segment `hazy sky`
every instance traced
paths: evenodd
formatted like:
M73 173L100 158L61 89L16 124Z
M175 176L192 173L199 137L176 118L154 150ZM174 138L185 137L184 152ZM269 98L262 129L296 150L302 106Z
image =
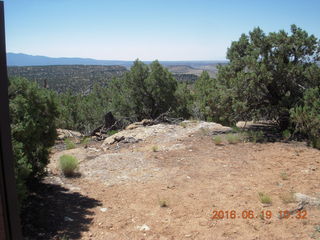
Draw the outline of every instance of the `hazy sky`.
M23 53L56 57L84 57L100 59L121 60L133 60L137 58L144 60L220 60L225 59L226 51L231 42L238 39L242 33L247 33L255 27L260 26L265 32L276 31L283 29L288 30L293 23L319 38L320 34L320 0L205 0L44 0L5 0L5 9L7 52Z

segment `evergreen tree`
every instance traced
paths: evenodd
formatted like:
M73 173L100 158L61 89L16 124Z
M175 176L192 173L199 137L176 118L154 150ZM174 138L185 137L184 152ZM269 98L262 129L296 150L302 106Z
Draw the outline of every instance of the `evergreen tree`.
M53 93L45 89L38 87L36 83L20 78L10 79L9 94L9 101L11 125L12 135L13 149L15 161L15 170L17 179L19 196L22 198L25 192L25 181L32 179L41 177L45 172L45 168L48 162L49 152L49 148L53 145L56 138L56 129L55 120L58 115L57 106Z
M259 28L256 28L247 35L243 34L238 41L233 42L227 53L227 57L230 61L230 64L220 67L217 76L217 83L220 88L220 96L224 95L222 100L212 104L227 105L230 110L225 112L229 122L234 122L238 120L247 120L257 118L274 119L278 120L280 127L284 129L288 126L289 120L289 110L296 105L303 96L305 89L318 86L320 82L320 70L316 63L320 60L320 44L316 37L293 25L291 25L291 35L284 31L274 32L267 35Z
M114 79L109 86L112 112L116 112L118 116L124 117L128 117L134 120L141 120L145 118L151 118L153 119L172 108L174 108L176 104L175 93L177 87L177 83L170 72L157 61L152 62L149 66L138 60L136 60L128 73L126 73L124 77L120 79Z

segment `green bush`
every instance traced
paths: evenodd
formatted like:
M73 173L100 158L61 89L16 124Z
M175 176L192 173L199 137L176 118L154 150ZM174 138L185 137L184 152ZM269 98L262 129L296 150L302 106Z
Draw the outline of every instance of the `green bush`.
M66 177L70 177L74 175L76 170L77 170L78 166L78 161L74 156L68 155L64 155L60 157L59 164L60 168L62 172Z
M213 140L216 145L221 145L223 141L221 136L216 136L212 138L214 139Z
M65 138L65 142L64 140L66 147L66 149L70 150L68 149L74 149L76 147L75 143L71 141L71 140L67 138L66 140Z
M283 130L282 135L285 140L289 140L291 136L291 131L288 129L284 131Z
M177 105L176 94L177 82L173 75L157 61L153 61L150 65L148 65L138 60L136 60L130 70L130 71L125 74L123 78L115 79L109 83L109 94L111 101L110 107L112 112L118 117L124 118L122 117L130 118L133 120L141 120L146 118L153 119L166 112L170 109L174 110Z
M109 136L111 136L119 132L119 130L109 130L108 133Z
M264 142L264 135L263 131L259 131L249 130L245 132L245 135L248 141L256 143L259 142Z
M56 127L55 120L58 115L57 105L53 93L45 89L39 88L37 84L21 78L11 78L9 84L9 101L11 128L12 134L13 151L15 162L15 171L18 188L19 199L22 200L26 194L27 190L25 185L26 181L42 177L45 172L45 168L48 162L49 152L51 146L53 146L56 138Z
M306 135L308 139L309 144L314 147L320 149L320 88L316 87L318 88L313 88L306 90L304 96L302 105L296 107L291 110L291 117L292 121L295 125L296 131Z
M264 193L260 192L258 193L260 202L264 204L271 204L272 202L271 197L268 195Z
M238 135L234 134L227 134L226 139L227 140L229 144L235 144L240 142L240 137Z
M302 99L305 89L318 86L320 82L320 69L317 63L320 58L320 42L314 35L310 35L305 31L299 28L295 25L292 25L289 34L283 30L277 32L265 33L258 27L249 32L249 34L242 34L237 41L232 42L227 52L227 57L229 63L218 66L218 71L216 78L212 79L205 73L196 81L195 88L195 95L196 99L195 104L196 114L201 118L225 124L233 124L240 120L244 121L249 120L263 119L276 120L282 130L287 129L290 122L290 109L295 107Z

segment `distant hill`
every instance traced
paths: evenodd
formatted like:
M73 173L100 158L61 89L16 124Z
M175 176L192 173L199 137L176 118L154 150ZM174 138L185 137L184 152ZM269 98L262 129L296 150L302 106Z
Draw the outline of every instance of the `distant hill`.
M9 77L17 76L26 78L30 80L35 81L41 86L47 85L49 88L58 92L65 92L69 90L74 93L82 93L86 94L91 90L94 84L106 85L108 81L114 77L118 77L123 75L128 70L123 66L113 66L91 65L63 65L61 66L58 65L54 66L38 66L16 67L8 67L8 73Z
M7 65L10 66L35 66L58 65L119 65L128 67L132 65L132 61L105 60L99 60L87 58L54 58L43 56L35 56L26 54L18 53L7 53Z
M8 66L36 66L59 65L117 65L124 66L128 68L132 65L133 61L111 60L99 60L88 58L67 58L63 57L59 58L55 58L43 56L37 56L20 53L7 53L7 62ZM194 68L200 68L206 66L214 66L218 64L226 64L228 61L161 61L159 62L165 66L172 66L183 65L188 66ZM151 63L151 61L143 61L147 64Z

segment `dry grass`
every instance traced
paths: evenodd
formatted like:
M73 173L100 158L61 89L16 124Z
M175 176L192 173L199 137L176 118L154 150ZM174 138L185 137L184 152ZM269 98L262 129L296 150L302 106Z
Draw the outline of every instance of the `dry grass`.
M240 142L241 140L239 136L235 134L227 134L226 139L227 140L229 144L236 144Z
M257 194L259 195L259 199L262 204L271 204L272 202L271 197L264 193L260 192Z
M159 151L159 147L157 146L152 146L152 151L154 152L158 152Z
M214 139L213 140L216 145L222 145L223 140L221 136L216 136L212 138Z
M284 180L288 180L289 179L287 173L285 172L281 172L280 175L281 179Z
M279 195L281 196L279 196L283 203L286 204L297 202L296 201L294 197L294 192L290 192L288 193L283 193Z

